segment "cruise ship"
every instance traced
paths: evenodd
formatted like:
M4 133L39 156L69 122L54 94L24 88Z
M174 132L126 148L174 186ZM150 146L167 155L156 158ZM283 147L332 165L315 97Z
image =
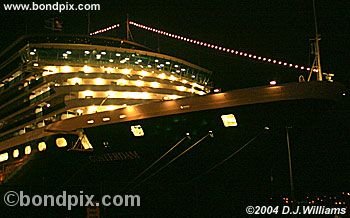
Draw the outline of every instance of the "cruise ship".
M242 89L219 93L213 93L212 72L183 60L153 51L145 46L129 41L115 38L62 35L33 35L20 38L0 54L0 187L25 187L34 192L61 190L88 190L94 193L138 192L144 198L143 209L113 208L100 209L101 216L109 217L116 214L155 215L157 209L179 215L217 215L245 213L240 206L283 193L289 193L289 179L287 147L292 146L292 154L296 195L310 191L346 191L348 174L349 122L347 91L342 84L327 82L299 82ZM79 207L78 212L62 210L59 214L67 216L87 210Z

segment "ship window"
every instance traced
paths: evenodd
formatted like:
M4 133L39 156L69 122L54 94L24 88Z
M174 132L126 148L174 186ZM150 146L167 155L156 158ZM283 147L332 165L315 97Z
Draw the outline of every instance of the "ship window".
M13 152L13 158L15 158L19 157L19 150L17 149L16 148Z
M5 153L0 154L0 162L4 162L4 161L8 160L8 153L7 152Z
M102 120L105 122L110 121L111 118L109 117L104 117Z
M237 121L234 115L232 114L228 114L226 115L222 115L221 118L225 127L230 127L239 125L237 123Z
M137 126L131 126L131 130L134 136L141 137L139 136L144 136L144 132L141 126L139 125L135 125Z
M43 151L46 150L46 143L44 142L40 142L38 145L38 149L39 151Z
M89 124L93 124L94 122L94 120L88 120L87 123Z
M57 147L63 147L67 146L67 142L65 138L61 137L63 138L58 138L56 139L56 143Z
M25 147L25 154L27 155L31 154L31 145L30 147L29 145Z

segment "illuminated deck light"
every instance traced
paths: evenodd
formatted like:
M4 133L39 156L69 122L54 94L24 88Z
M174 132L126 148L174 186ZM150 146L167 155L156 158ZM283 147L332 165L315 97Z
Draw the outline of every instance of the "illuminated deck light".
M105 80L101 78L98 78L94 79L94 84L99 85L104 85L105 84Z
M159 88L160 87L160 83L156 82L151 82L151 87L154 88Z
M85 65L83 66L83 70L85 73L89 73L93 72L93 68L89 66Z
M177 89L177 90L182 91L182 92L186 90L186 87L182 86L178 86Z
M29 145L25 147L25 154L27 155L31 154L31 145L30 147Z
M17 149L16 148L13 152L13 158L15 158L19 157L19 150Z
M7 152L5 153L0 154L0 162L4 162L4 161L8 160L9 156Z
M83 110L81 109L79 109L76 111L78 115L82 115L83 114Z
M131 69L122 69L121 72L122 74L126 75L131 73Z
M180 108L181 110L185 109L189 109L190 107L190 105L181 105Z
M144 136L144 132L141 126L142 125L134 125L136 126L131 126L131 132L132 132L134 136L139 137Z
M221 118L225 127L231 127L238 126L237 121L234 115L232 114L228 114L226 115L222 115Z
M167 76L163 73L162 73L157 76L161 79L165 79L166 77Z
M94 122L94 120L90 119L92 120L88 120L87 123L89 124L93 124Z
M105 122L107 122L111 120L111 118L109 117L103 117L102 121Z
M144 82L140 80L137 80L135 83L136 86L140 87L144 86Z
M40 142L38 145L38 149L39 151L43 151L46 150L46 146L47 147L45 142Z
M127 80L123 79L119 79L118 81L117 79L117 84L121 86L123 86L127 84Z
M67 146L67 142L65 138L61 137L63 138L58 138L56 139L56 143L57 147L61 148L62 147L66 147Z

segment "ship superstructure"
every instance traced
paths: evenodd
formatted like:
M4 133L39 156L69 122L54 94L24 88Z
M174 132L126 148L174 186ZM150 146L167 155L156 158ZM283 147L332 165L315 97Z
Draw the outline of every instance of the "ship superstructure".
M133 105L165 100L170 100L198 95L204 95L210 92L210 71L174 57L153 52L146 47L133 42L112 38L63 35L39 36L23 36L0 54L0 138L2 142L28 133L46 126L51 123L82 115L105 111L109 111ZM4 156L3 160L8 159ZM16 143L10 146L16 146Z

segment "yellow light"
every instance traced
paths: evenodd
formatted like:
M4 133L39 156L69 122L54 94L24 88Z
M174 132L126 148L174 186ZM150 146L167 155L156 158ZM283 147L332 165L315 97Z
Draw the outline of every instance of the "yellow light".
M122 68L121 73L126 75L131 73L131 69L123 69Z
M178 79L174 76L172 74L169 78L169 80L170 80L174 81Z
M135 85L139 87L144 86L144 82L140 80L137 80L135 83Z
M115 69L110 67L107 67L106 70L107 73L115 73Z
M88 115L89 114L98 112L97 111L97 106L93 105L94 106L89 106L87 110Z
M77 77L71 79L69 79L69 83L73 85L77 84L79 84L77 85L82 84L82 79Z
M83 111L82 109L78 109L76 112L80 115L84 112Z
M170 100L174 100L180 98L181 98L181 96L175 95L170 95L168 97Z
M127 92L126 91L125 96L128 96L125 98L129 98L138 99L140 98L140 93L136 92Z
M107 91L107 94L108 98L116 98L117 94L117 92L113 91Z
M9 156L7 152L5 153L0 154L0 162L4 162L4 161L8 160Z
M232 114L228 114L226 115L222 115L221 118L225 127L231 127L239 125L237 123L237 121L234 115Z
M58 138L56 139L56 143L57 147L61 148L62 147L66 147L67 146L67 142L65 138L61 137L63 138Z
M55 66L45 66L43 69L49 72L43 72L49 74L47 75L51 74L55 74L59 72L58 68Z
M3 162L8 160L9 159L9 155L7 152L5 153L0 154L0 162Z
M132 132L134 136L139 137L144 136L144 132L141 126L139 125L135 125L137 126L131 126L131 132Z
M27 155L31 154L31 145L30 147L29 145L25 147L25 154Z
M151 87L155 88L159 88L160 87L160 83L156 82L151 82Z
M141 94L141 98L144 99L149 99L151 97L149 93L147 92L142 92Z
M166 77L167 76L163 73L162 73L157 76L161 79L165 79Z
M90 90L86 90L82 92L82 94L84 98L89 97L94 97L94 92Z
M38 149L39 151L43 151L46 150L46 143L44 142L40 142L38 145Z
M186 89L187 88L183 86L179 86L178 85L177 90L181 91L185 91Z
M145 77L150 75L149 74L147 71L142 71L141 70L140 75Z
M62 66L60 70L61 70L62 73L68 73L73 71L73 68L69 66Z
M115 110L119 107L118 106L112 105L108 105L107 107L106 105L106 110L109 111Z
M119 79L118 81L117 79L117 84L121 86L123 86L127 84L127 80L123 79Z
M184 79L183 78L182 83L184 83L184 84L188 83L188 81Z
M83 70L85 73L89 73L93 72L93 68L89 66L85 65L84 64Z
M111 120L111 118L109 117L103 117L102 121L105 122L107 122Z
M106 83L104 79L100 78L96 78L95 80L94 78L94 84L97 85L104 85Z
M273 80L274 81L270 81L270 85L276 85L277 83L277 82Z
M16 148L13 152L13 158L15 158L19 157L19 150L17 149Z

